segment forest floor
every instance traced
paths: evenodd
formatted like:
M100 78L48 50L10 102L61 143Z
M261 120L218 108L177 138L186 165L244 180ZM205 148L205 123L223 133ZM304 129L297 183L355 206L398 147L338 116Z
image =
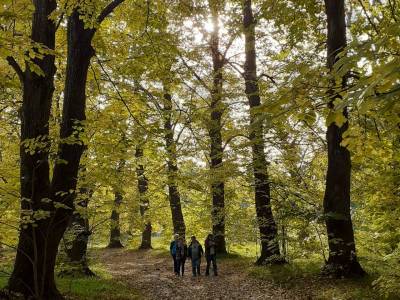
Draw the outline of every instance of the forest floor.
M172 259L168 256L162 254L156 255L150 251L132 251L109 250L101 252L100 259L113 277L120 280L136 289L142 294L145 299L257 299L311 299L311 295L306 291L300 295L296 294L270 282L266 282L251 277L242 269L235 260L226 259L219 261L219 276L204 276L205 262L202 260L202 276L196 278L192 277L191 266L189 259L186 263L185 267L185 276L179 277L175 276L172 270Z
M172 261L167 252L158 250L146 251L122 250L103 250L98 253L98 258L110 274L117 280L138 291L144 299L277 299L379 299L365 281L361 282L342 282L335 280L320 279L316 276L300 277L293 273L293 269L287 269L288 272L279 274L274 272L266 274L264 269L260 272L260 267L254 267L250 261L237 257L228 257L218 260L219 276L203 276L192 278L190 261L186 262L185 277L178 277L173 274L172 267ZM202 261L202 273L204 273L206 262Z
M218 259L219 276L201 276L197 278L192 278L190 261L186 261L186 273L184 277L176 277L172 270L172 260L167 251L158 249L147 251L124 249L102 249L96 248L90 250L90 267L99 276L94 278L78 277L57 277L57 285L68 300L103 300L182 299L210 299L214 300L225 299L289 299L293 300L298 299L344 300L351 299L383 299L372 286L372 282L376 277L376 273L359 280L349 280L321 278L319 274L321 261L309 259L302 261L293 261L288 265L255 267L252 259L238 255L229 255ZM14 251L0 252L0 290L6 286L8 275L12 269ZM391 299L400 299L400 294L396 293ZM202 260L202 275L205 270L205 262ZM371 275L373 267L367 270Z

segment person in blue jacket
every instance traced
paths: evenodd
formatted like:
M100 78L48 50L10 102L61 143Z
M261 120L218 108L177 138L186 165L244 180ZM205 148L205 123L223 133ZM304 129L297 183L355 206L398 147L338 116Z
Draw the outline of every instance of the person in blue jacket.
M187 255L188 249L185 239L183 237L179 237L179 238L176 245L176 256L175 256L177 264L178 269L178 273L180 276L184 276L185 264L186 259Z
M177 250L179 235L177 234L174 235L174 239L170 244L170 253L173 259L174 273L179 276L179 268L177 258Z

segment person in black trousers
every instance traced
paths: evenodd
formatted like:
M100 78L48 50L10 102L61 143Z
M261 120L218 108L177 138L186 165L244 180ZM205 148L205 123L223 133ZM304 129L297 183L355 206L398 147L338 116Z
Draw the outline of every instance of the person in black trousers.
M209 277L209 271L211 263L212 263L214 276L218 275L217 271L216 252L216 245L214 240L214 236L210 233L205 241L205 253L207 265L206 266L206 271L205 275Z
M195 236L191 236L191 243L189 246L188 251L188 255L191 259L192 265L192 269L193 277L200 276L200 272L201 258L204 253L203 249L199 242L197 240Z
M184 276L185 264L185 263L187 256L188 249L185 241L184 238L180 237L177 242L176 254L176 258L177 264L178 275Z
M173 259L174 271L175 275L179 275L178 266L178 262L176 258L177 251L177 247L179 236L180 235L176 234L174 235L174 239L170 244L170 253Z

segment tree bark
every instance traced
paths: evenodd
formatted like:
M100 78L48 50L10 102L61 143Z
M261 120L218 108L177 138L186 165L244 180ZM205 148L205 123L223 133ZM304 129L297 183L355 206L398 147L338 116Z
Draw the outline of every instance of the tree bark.
M209 5L211 13L213 28L210 39L210 48L213 65L213 86L211 92L210 119L209 129L210 145L210 161L211 181L212 203L212 209L211 213L212 219L212 229L216 245L216 251L219 253L227 253L225 237L225 191L224 180L222 179L223 163L222 126L222 118L224 109L222 99L223 77L222 73L224 64L224 58L219 49L219 14L221 7L221 1L210 0Z
M277 226L272 211L271 206L270 183L268 173L268 163L266 159L264 150L265 146L263 122L262 115L260 111L261 104L257 74L255 35L255 30L256 22L253 15L251 0L243 0L243 26L245 38L245 63L244 68L245 90L250 108L250 138L252 149L252 161L254 178L255 198L256 211L259 228L261 243L261 254L256 264L275 263L281 263L285 261L280 255L278 239L278 233Z
M351 162L350 153L347 148L341 146L343 135L349 127L348 120L340 127L334 123L328 124L327 133L326 133L328 148L328 166L326 178L326 187L324 199L324 211L328 237L329 251L329 257L323 270L324 274L331 275L337 277L354 277L361 276L365 273L357 260L353 228L350 211L350 196ZM327 63L331 73L333 73L333 67L338 58L337 56L346 46L345 0L325 0L328 32L327 39ZM328 105L332 114L334 111L334 100L341 98L340 94L334 90L336 83L335 79L331 79L331 89L327 92L330 100ZM341 82L343 89L346 85L346 79L341 77ZM347 107L342 112L346 120L348 116Z
M121 203L122 205L123 197L122 190L120 186L114 186L114 201L111 214L110 221L110 239L107 248L124 248L121 242L120 221L120 212L119 214ZM117 169L117 177L121 176L122 171L125 165L125 160L121 159L118 164Z
M143 150L140 146L137 146L135 155L137 160L137 166L136 171L138 180L139 202L140 208L140 212L144 226L142 233L142 237L141 244L139 249L152 249L151 243L151 239L152 229L151 222L148 217L146 213L149 208L149 200L147 196L148 186L148 180L145 174L144 164L140 161L144 157Z
M119 209L123 199L122 193L119 191L115 191L114 194L115 197L110 221L111 221L110 228L110 240L108 245L107 248L123 248L123 246L121 242L120 223L120 218Z
M54 266L58 242L59 230L53 230L54 225L51 221L54 215L54 206L49 202L41 200L51 198L51 189L49 177L49 168L48 155L50 142L48 137L49 133L49 121L51 104L54 88L54 77L56 70L54 62L55 58L53 54L46 54L41 60L38 56L29 62L39 67L43 71L43 76L34 73L29 63L26 63L26 69L22 76L23 100L21 114L20 180L21 184L21 225L17 250L13 271L9 279L8 288L12 293L21 293L27 297L31 296L36 298L53 299L61 298L54 281ZM56 9L56 1L50 0L34 0L33 4L35 9L33 14L31 38L33 42L42 44L50 50L55 50L55 24L49 19L49 15ZM27 152L24 143L29 140L37 140L43 138L44 146L35 148L33 153ZM44 211L47 217L40 220L34 220L36 227L22 221L33 219L34 214L39 211ZM37 52L37 48L32 49Z
M85 148L85 146L79 137L83 133L84 128L86 101L86 88L87 74L91 58L94 56L94 50L91 45L91 41L95 31L92 29L85 29L85 24L80 18L78 10L76 8L68 19L67 31L68 45L67 59L66 78L64 90L64 101L60 134L61 141L59 145L58 156L58 160L55 165L52 183L52 188L55 200L74 209L74 199L77 197L75 191L77 184L80 160ZM87 235L87 230L83 231L82 239L77 240L69 255L74 255L73 262L83 258L86 259ZM67 220L62 224L63 234L71 222L81 225L84 229L87 225L85 220L77 214L72 214L72 220L70 220L72 209L64 216L59 216ZM92 275L89 269L85 268L88 275ZM82 263L86 263L85 259Z
M177 183L178 169L176 153L176 144L174 138L174 129L172 123L172 97L167 91L164 95L164 133L167 156L167 168L169 199L171 210L173 226L174 233L184 237L186 229L182 211L180 196Z
M70 222L69 229L73 235L73 240L67 245L66 250L71 270L66 270L67 273L71 271L72 275L95 276L95 273L91 271L88 264L87 255L87 250L89 238L91 234L89 225L89 221L86 216L82 214L82 210L86 211L89 201L94 191L89 191L85 186L80 189L79 195L83 198L75 203L75 208L78 207L80 208L75 210Z

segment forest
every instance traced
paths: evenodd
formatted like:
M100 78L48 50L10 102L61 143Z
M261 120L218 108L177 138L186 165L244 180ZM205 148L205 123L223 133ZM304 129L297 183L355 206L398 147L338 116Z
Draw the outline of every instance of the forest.
M0 299L286 299L400 299L400 2L396 0L0 0ZM178 250L187 240L191 262L187 262L185 277L174 274ZM195 278L195 256L201 253L190 241L194 235L205 249L205 257L201 263L201 276ZM218 266L218 276L202 276L211 254Z

